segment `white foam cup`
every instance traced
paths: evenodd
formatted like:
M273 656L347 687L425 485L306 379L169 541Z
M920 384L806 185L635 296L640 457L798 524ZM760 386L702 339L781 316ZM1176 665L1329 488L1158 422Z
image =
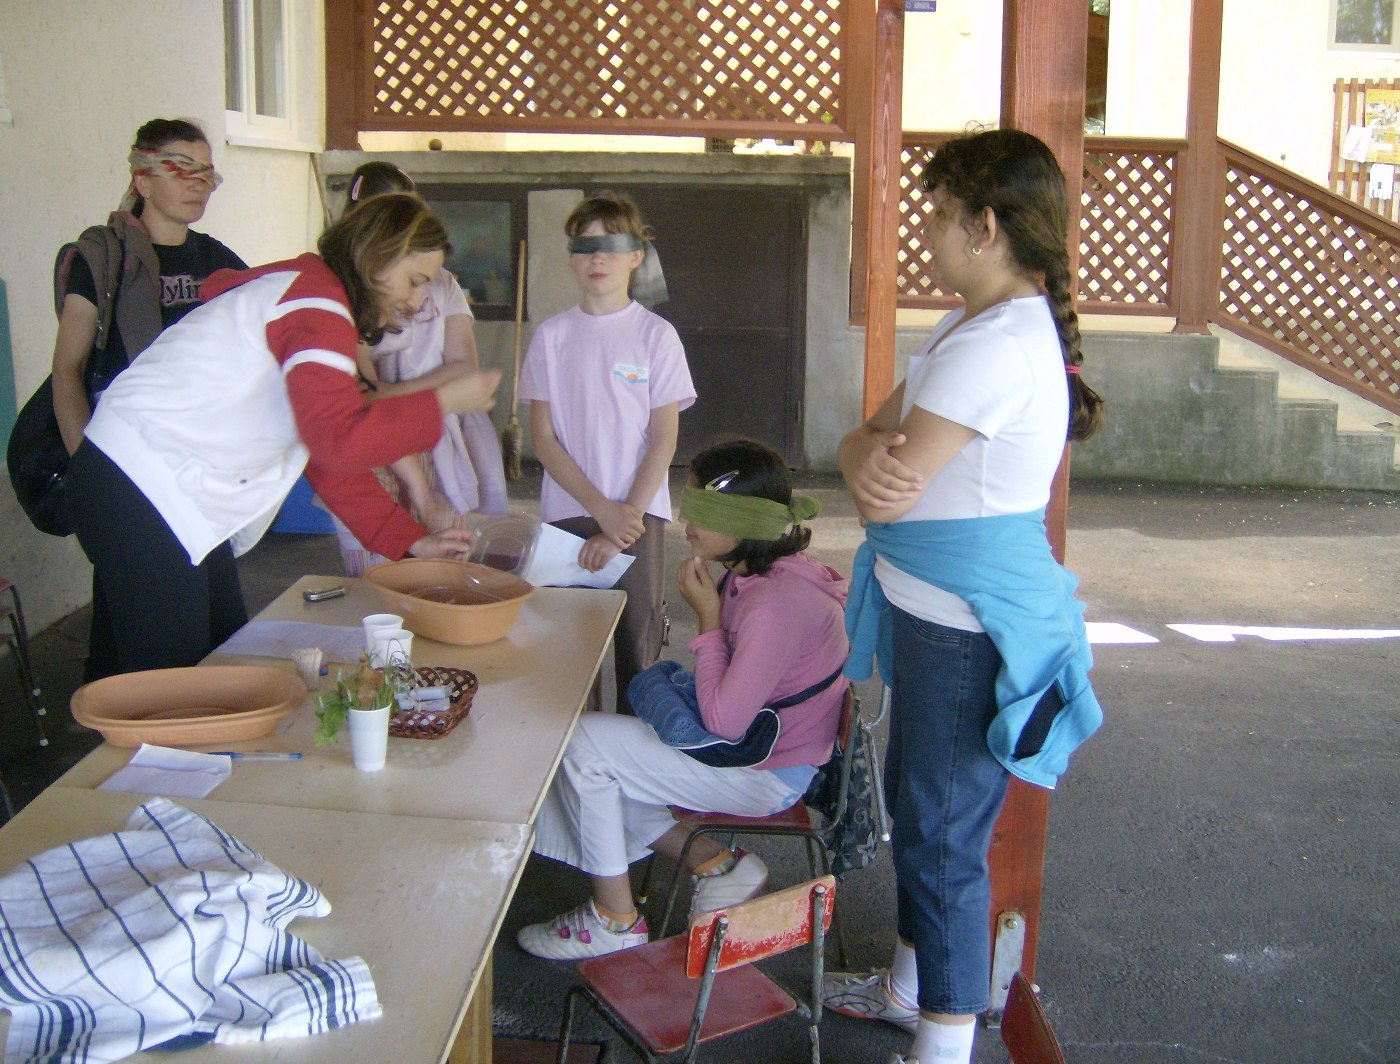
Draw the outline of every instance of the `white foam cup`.
M382 613L365 616L362 621L365 637L366 652L372 655L375 648L375 633L381 630L399 631L403 629L403 617L393 614Z

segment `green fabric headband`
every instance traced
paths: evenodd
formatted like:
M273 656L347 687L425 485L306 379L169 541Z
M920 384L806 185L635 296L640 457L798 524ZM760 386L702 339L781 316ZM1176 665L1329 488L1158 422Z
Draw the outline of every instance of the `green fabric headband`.
M794 495L789 506L765 498L726 494L716 489L687 487L682 494L680 513L682 519L704 529L743 539L774 541L781 539L791 526L814 517L820 512L820 503L810 496Z

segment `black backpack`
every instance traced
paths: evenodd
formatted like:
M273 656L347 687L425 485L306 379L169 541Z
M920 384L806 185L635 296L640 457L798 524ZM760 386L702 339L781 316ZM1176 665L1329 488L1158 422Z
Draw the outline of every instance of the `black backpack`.
M18 413L7 445L7 464L12 487L24 512L38 531L57 536L68 536L73 530L66 514L64 499L65 480L70 456L63 442L54 410L51 375L44 380ZM116 232L108 225L89 227L76 241L62 245L56 257L53 275L55 311L60 318L68 279L75 257L82 254L90 267L97 263L103 268L92 272L98 299L97 331L85 378L89 380L115 374L125 367L104 367L100 358L107 349L124 262L124 247Z

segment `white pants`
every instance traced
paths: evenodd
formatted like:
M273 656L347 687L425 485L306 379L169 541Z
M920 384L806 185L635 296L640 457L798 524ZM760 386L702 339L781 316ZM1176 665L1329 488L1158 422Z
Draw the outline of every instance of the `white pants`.
M758 817L788 808L801 797L774 773L760 768L712 768L661 742L649 725L635 717L588 711L581 717L537 818L534 851L597 876L625 874L629 865L650 853L650 846L676 824L667 806Z

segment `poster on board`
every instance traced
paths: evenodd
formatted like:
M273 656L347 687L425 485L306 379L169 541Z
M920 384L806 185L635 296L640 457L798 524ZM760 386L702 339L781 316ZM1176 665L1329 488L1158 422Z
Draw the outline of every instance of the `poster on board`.
M1400 89L1367 89L1365 100L1365 124L1370 133L1365 158L1367 162L1392 164L1400 163Z

